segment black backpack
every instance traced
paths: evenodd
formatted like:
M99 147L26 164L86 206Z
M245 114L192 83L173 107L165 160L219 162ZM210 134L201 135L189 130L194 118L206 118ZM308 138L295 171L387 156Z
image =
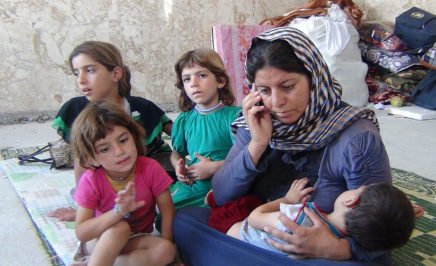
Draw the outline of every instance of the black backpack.
M428 72L424 79L420 81L412 92L412 102L419 106L432 110L436 110L436 70L431 70L433 71Z

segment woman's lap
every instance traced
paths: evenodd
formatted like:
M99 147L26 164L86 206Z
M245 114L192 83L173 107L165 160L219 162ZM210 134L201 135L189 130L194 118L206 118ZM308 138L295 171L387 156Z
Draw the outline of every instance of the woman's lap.
M208 208L192 207L188 207L177 210L173 224L175 241L185 265L239 265L337 265L339 262L318 259L314 260L293 260L282 255L276 254L230 237L212 228L207 225L208 218L211 210ZM350 262L341 262L341 265L365 265L362 263L348 261Z

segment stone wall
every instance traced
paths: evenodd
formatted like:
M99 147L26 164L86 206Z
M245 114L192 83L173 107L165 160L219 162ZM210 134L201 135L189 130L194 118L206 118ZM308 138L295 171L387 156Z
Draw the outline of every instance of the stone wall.
M175 110L177 92L174 86L173 64L178 57L189 49L201 47L210 47L211 26L218 24L256 24L263 19L280 15L307 2L299 0L214 0L203 1L185 0L96 0L92 1L74 0L1 0L0 5L0 59L0 124L32 120L44 120L51 119L53 115L66 100L80 94L76 88L74 79L69 70L67 59L72 49L78 44L86 40L99 40L111 42L121 49L126 65L132 70L133 94L148 98L167 110ZM392 20L395 16L413 5L420 6L436 14L435 1L408 1L381 0L355 1L367 14L367 18Z

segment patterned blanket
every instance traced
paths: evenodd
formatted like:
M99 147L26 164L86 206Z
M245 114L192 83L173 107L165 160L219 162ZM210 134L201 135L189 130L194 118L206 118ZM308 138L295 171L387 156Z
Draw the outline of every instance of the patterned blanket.
M69 192L71 188L75 185L73 171L71 170L50 170L48 165L44 164L39 164L19 165L17 159L0 160L0 170L8 177L16 191L20 197L41 239L49 257L50 257L53 265L68 265L72 262L72 257L78 245L74 232L74 222L59 222L57 219L46 216L48 212L60 207L73 207L74 203Z
M19 195L43 241L46 245L48 254L53 258L53 265L69 265L78 244L74 234L74 222L61 222L47 216L48 212L60 207L74 207L69 191L74 185L73 170L50 170L48 165L38 164L19 165L16 159L8 159L20 153L28 153L33 149L10 149L0 151L0 172L3 171L8 177ZM412 201L425 208L425 215L416 222L416 227L410 240L407 245L392 252L394 265L436 265L436 182L402 170L392 169L394 185L404 191Z

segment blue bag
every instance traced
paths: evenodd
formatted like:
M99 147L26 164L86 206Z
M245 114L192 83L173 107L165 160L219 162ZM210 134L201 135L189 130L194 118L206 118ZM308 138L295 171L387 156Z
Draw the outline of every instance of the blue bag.
M400 38L411 48L429 48L436 40L436 17L435 15L416 7L412 7L412 8L404 12L395 18L395 27L394 34Z
M430 71L423 80L421 80L412 92L412 102L419 106L432 110L436 110L436 71Z

